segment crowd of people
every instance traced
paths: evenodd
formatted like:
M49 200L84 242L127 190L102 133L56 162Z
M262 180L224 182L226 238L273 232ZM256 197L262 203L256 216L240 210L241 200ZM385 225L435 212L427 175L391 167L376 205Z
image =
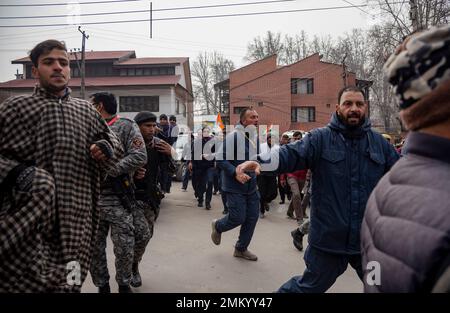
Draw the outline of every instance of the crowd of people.
M337 96L336 109L327 125L307 132L294 131L291 136L270 129L261 137L258 130L259 113L252 107L244 108L234 129L213 134L206 125L185 144L181 158L187 167L181 189L187 192L190 178L198 206L210 211L213 194L221 193L224 217L211 221L211 241L218 246L227 230L241 227L232 256L257 262L258 256L249 250L258 220L264 218L278 194L282 204L290 200L285 217L296 220L297 228L291 231L294 247L303 252L303 238L308 234L308 244L304 253L306 268L302 275L295 276L279 287L278 292L318 293L327 291L350 264L364 284L365 292L450 292L450 193L447 185L450 178L450 29L447 25L410 35L385 63L384 71L399 101L401 119L410 132L400 154L388 138L373 130L369 119L364 92L356 86L345 86ZM106 250L107 235L110 231L115 260L115 276L119 292L128 293L142 285L139 265L144 255L160 211L161 200L170 193L176 152L173 147L179 135L175 117L141 111L132 120L118 115L116 97L110 92L93 93L88 101L72 97L68 84L71 75L66 45L53 39L38 43L30 52L34 75L39 81L32 95L12 97L0 104L0 292L79 292L89 271L99 293L111 293ZM376 278L371 271L374 262L380 266L381 276Z

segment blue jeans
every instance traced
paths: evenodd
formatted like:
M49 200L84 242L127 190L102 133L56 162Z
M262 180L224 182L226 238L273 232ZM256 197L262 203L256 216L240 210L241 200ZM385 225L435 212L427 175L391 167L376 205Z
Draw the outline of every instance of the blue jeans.
M228 210L229 213L224 217L216 222L216 228L218 232L222 233L232 229L238 226L241 226L238 240L235 246L236 249L240 251L245 251L249 245L253 235L259 215L259 198L260 200L259 192L255 192L249 195L245 194L226 193L226 197Z
M228 209L226 201L226 194L222 189L222 184L221 171L218 167L217 171L218 181L218 185L221 196L222 201L225 213L226 212L228 212Z
M360 254L356 255L352 255L334 254L323 251L309 245L308 246L305 252L304 259L307 267L302 276L295 276L281 286L278 291L280 293L324 293L331 287L339 276L344 273L349 263L356 271L362 281L363 274Z

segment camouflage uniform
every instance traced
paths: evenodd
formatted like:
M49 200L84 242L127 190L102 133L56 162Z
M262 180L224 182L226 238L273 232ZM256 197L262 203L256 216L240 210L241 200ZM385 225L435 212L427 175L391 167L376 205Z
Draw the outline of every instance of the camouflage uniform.
M106 258L106 241L109 228L111 228L111 238L114 247L116 274L116 281L121 286L128 286L131 279L131 273L134 254L134 249L143 250L151 237L149 231L142 209L136 205L133 206L132 213L125 209L120 199L112 189L111 185L105 180L102 185L102 189L99 203L100 209L100 224L97 239L93 249L93 258L90 269L91 274L94 284L98 287L104 286L109 283L109 276ZM118 164L119 170L117 171L119 174L129 174L131 177L135 171L145 165L147 158L146 148L140 131L136 123L129 119L123 118L119 118L108 123L113 131L120 139L125 151L125 156Z
M140 180L136 180L136 198L138 203L138 207L142 210L142 214L147 222L150 234L150 239L153 235L154 223L159 213L160 198L158 194L158 175L160 171L160 167L170 161L170 157L163 154L155 149L154 145L162 140L153 136L152 142L146 144L148 160L145 166L146 170L145 177ZM135 248L134 263L137 264L141 261L146 246L141 247L137 246Z

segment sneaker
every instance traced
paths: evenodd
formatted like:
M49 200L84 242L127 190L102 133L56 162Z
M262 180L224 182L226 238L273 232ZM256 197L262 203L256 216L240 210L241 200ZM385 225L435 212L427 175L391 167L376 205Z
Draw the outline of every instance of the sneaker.
M107 293L111 293L110 285L108 284L106 284L106 285L98 287L98 293L104 294Z
M220 245L221 239L221 233L218 232L216 228L216 225L217 219L216 219L212 221L212 229L211 238L214 244L216 245Z
M139 272L138 265L139 264L133 264L132 271L132 275L130 284L131 286L136 288L142 286L142 280Z
M133 293L129 285L119 285L118 292L121 293Z
M205 205L206 210L210 210L211 208L211 207L210 203L206 203L206 207Z
M251 252L247 250L243 251L240 251L236 249L235 248L233 256L236 257L243 258L247 260L253 261L257 261L257 256L252 253Z
M293 239L293 244L299 251L303 251L303 244L302 242L304 234L298 229L298 228L291 232L291 235Z

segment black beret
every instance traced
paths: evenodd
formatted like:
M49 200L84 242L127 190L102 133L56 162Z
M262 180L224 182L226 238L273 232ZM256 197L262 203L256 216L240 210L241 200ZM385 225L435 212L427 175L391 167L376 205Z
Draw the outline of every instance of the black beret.
M134 118L135 122L139 125L145 122L149 121L156 122L157 117L156 116L156 115L151 112L147 111L141 111L143 112L139 112Z

